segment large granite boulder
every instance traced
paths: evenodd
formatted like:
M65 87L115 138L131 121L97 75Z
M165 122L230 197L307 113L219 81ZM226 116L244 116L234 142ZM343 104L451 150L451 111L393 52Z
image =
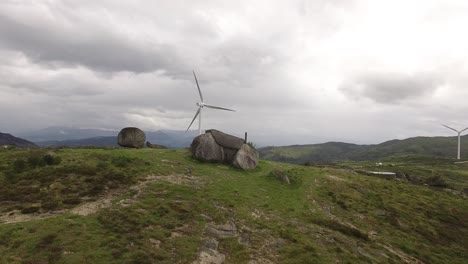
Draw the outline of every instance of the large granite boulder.
M224 148L229 148L237 150L239 150L244 143L244 139L233 136L214 129L210 129L212 130L207 130L206 133L211 133L214 138L217 144L223 147Z
M239 150L237 152L232 163L235 167L243 169L255 169L258 163L258 156L256 150L246 144L243 144Z
M224 157L223 148L217 144L214 138L211 133L206 133L196 137L193 141L190 148L193 156L197 159L202 161L211 162L224 162Z
M146 136L144 132L141 130L135 127L128 127L121 130L118 135L118 144L123 147L134 148L142 148L144 145L146 140Z
M258 154L255 149L244 143L243 139L230 135L224 133L220 131L212 129L213 130L207 130L206 133L196 137L193 141L191 147L191 153L197 160L212 162L223 162L231 164L238 168L245 169L255 169L258 163Z
M222 147L223 148L224 156L224 161L228 163L232 163L237 152L241 147L244 143L244 139L233 136L214 129L211 129L206 131L206 133L210 133L213 137L218 145Z

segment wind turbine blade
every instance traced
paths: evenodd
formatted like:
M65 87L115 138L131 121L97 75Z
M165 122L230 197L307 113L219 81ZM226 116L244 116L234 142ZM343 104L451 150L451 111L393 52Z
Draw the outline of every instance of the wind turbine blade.
M200 97L202 103L204 101L201 90L199 86L199 84L196 76L194 71L193 70L193 74L196 82Z
M468 130L468 127L460 131L460 133L465 132L463 131Z
M210 108L224 110L228 111L237 112L234 110L225 108L209 105L205 104L204 106Z
M185 132L186 134L187 132L197 117L200 113L201 109L202 108L198 108L198 109L193 119Z
M456 132L458 133L460 132L455 129L450 127L443 124L441 125Z

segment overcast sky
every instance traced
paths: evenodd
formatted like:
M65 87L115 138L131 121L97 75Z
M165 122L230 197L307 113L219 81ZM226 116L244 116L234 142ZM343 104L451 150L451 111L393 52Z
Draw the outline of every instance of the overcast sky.
M454 135L451 131L441 127L441 123L461 129L468 126L468 0L392 0L228 1L58 0L1 0L0 5L0 131L14 133L54 126L117 129L127 126L136 126L146 130L170 129L185 130L195 114L198 95L191 70L196 71L206 103L236 109L236 113L204 109L203 129L214 128L238 135L249 132L251 140L261 145L303 144L330 141L342 141L358 143L378 143L390 139L417 136Z

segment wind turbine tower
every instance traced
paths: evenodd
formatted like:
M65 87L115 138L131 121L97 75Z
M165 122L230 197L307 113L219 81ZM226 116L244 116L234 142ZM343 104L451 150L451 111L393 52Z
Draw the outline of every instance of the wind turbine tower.
M201 101L196 103L196 104L198 107L198 109L192 121L188 127L186 131L187 132L190 128L193 123L198 116L199 118L199 123L198 130L198 134L201 135L202 119L202 110L204 107L221 110L230 111L235 112L235 110L225 108L211 105L205 104L204 101L203 97L197 78L194 71L193 72L193 73L198 90L200 98Z
M441 124L445 127L456 132L458 135L458 149L457 158L459 161L461 157L460 153L461 155L461 133L468 129L468 127L464 129L459 131L455 129L448 126Z

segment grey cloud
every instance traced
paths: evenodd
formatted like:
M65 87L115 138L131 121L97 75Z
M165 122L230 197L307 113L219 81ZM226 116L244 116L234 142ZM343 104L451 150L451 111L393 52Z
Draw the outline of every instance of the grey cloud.
M160 0L156 1L74 0L55 1L17 0L0 2L0 131L14 131L55 126L101 127L117 129L129 125L150 129L185 129L195 113L198 94L191 70L195 69L207 103L237 109L236 113L206 110L203 126L241 134L247 130L253 140L263 144L313 143L329 140L348 140L368 142L393 138L399 135L417 135L422 130L430 130L432 120L462 121L465 102L466 68L464 59L459 65L437 70L437 75L419 73L412 76L383 72L381 65L373 67L382 73L353 74L375 65L357 56L349 42L361 25L355 22L361 14L355 5L366 2L353 0L275 1L182 1ZM421 72L435 68L431 59L416 70ZM405 62L403 58L387 69L400 71ZM445 81L438 76L445 76L455 86L436 88ZM369 61L385 60L384 56L370 52ZM431 122L419 123L420 116L430 117ZM451 77L454 68L460 68L460 76ZM341 78L347 79L338 91L337 84ZM432 110L434 105L448 110L444 112ZM359 102L349 98L370 98ZM363 49L368 45L363 39Z
M394 73L370 73L361 75L350 80L341 85L340 90L348 97L357 99L362 98L367 98L379 103L390 104L397 104L407 99L416 98L432 93L443 83L442 79L435 75L425 74L408 75L402 73L398 74Z
M177 71L185 69L184 63L173 46L161 42L140 44L133 41L127 36L114 32L106 27L110 25L91 25L87 23L80 24L72 20L59 20L55 23L71 24L71 26L58 25L46 20L22 18L12 18L0 11L0 45L10 49L22 52L32 60L38 63L46 64L52 67L60 68L80 65L100 71L111 71L151 72L156 70Z

